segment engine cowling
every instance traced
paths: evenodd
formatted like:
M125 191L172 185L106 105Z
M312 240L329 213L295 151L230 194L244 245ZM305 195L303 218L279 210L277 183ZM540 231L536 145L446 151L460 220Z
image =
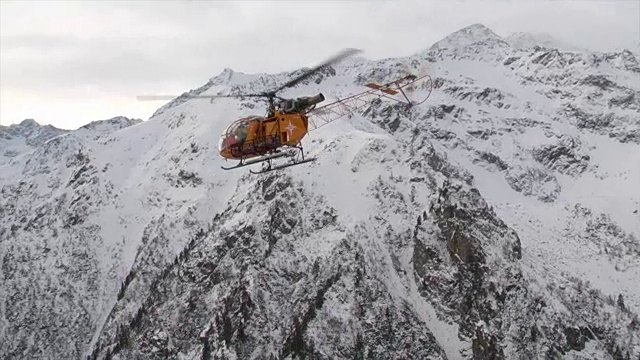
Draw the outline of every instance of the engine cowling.
M308 108L314 108L316 104L317 104L325 100L324 94L320 93L318 95L310 97L301 97L296 99L295 102L295 111L306 111L310 109Z

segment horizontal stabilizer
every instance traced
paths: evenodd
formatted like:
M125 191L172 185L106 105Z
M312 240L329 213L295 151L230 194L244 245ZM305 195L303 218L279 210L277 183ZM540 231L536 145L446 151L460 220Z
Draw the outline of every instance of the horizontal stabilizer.
M369 83L365 85L368 87L381 91L390 95L394 95L398 93L398 92L387 87L383 86L373 83Z

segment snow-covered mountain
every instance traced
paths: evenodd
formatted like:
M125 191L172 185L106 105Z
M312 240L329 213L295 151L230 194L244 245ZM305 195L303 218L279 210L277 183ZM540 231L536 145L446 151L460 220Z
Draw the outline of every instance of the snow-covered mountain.
M59 129L51 125L41 126L33 119L24 119L21 123L8 126L0 125L0 147L3 151L0 155L0 164L6 164L13 158L19 154L29 151L42 145L48 140L58 135L65 133L67 130Z
M264 103L231 99L203 100L180 97L160 108L148 122L116 120L67 132L47 130L42 142L10 150L44 129L31 122L0 131L0 154L10 151L11 160L0 163L0 289L0 358L93 359L169 358L173 359L366 358L465 359L562 358L637 359L640 355L640 213L640 66L632 52L609 53L571 52L543 47L518 47L478 23L457 32L412 57L378 60L352 58L311 78L280 96L305 96L322 92L327 98L361 92L366 81L389 81L406 72L429 70L435 84L429 100L411 110L391 101L374 101L359 114L313 130L303 142L306 154L318 156L318 161L263 175L219 169L226 164L217 154L218 136L231 121L248 114L262 115ZM244 74L228 69L191 93L257 92L273 88L300 72L276 74Z
M547 33L536 33L536 34L521 32L516 32L506 37L505 40L513 47L517 49L523 49L521 50L531 49L537 46L550 49L557 49L565 51L586 51L586 49L581 48L572 44L566 43L555 38Z

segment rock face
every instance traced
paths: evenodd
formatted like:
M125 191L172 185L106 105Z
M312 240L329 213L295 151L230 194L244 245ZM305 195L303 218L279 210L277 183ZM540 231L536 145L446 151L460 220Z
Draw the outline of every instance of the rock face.
M41 145L48 140L56 136L67 132L67 130L59 129L50 125L42 126L32 119L24 119L21 123L8 126L0 125L0 137L3 141L3 147L7 145L8 141L14 139L23 139L27 145L34 147L40 146Z
M75 131L45 131L31 122L0 129L0 153L22 146L0 164L0 301L0 358L131 359L269 359L326 358L391 359L638 358L640 354L640 293L636 284L640 273L640 189L637 107L640 78L635 57L629 52L602 54L537 46L516 46L479 24L458 31L425 51L407 58L372 61L351 58L280 94L286 97L313 94L342 97L364 90L367 81L383 82L430 67L434 88L428 101L411 109L389 100L371 102L353 116L312 131L303 141L306 153L318 156L318 161L257 177L242 170L223 172L217 152L218 136L234 118L262 112L262 102L221 100L211 103L180 97L159 109L149 122L120 118L91 123ZM203 94L261 92L275 87L299 72L257 76L227 70L191 93ZM426 96L427 89L417 89L413 96Z
M141 123L143 121L140 119L131 119L123 116L120 116L105 120L94 121L85 125L79 128L82 130L88 130L101 133L110 132L116 131L127 127Z

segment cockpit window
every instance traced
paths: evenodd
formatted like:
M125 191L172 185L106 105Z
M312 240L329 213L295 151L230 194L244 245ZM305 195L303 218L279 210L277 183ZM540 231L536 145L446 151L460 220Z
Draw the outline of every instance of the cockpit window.
M256 119L261 118L258 116L250 116L243 118L239 119L229 125L222 135L219 144L219 151L222 151L236 144L242 144L246 139L248 134L249 128L249 124Z

